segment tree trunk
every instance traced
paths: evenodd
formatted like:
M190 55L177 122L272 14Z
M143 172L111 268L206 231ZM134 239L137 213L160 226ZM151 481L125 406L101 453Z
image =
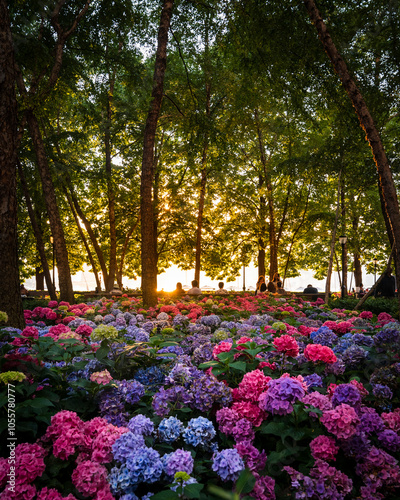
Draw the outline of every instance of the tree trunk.
M39 290L43 292L44 288L45 275L41 267L36 267L35 270L35 290ZM55 299L51 299L53 300L57 300L57 298Z
M355 287L359 287L362 283L362 267L360 259L360 255L356 252L354 254L354 269Z
M2 274L0 290L0 311L6 312L8 316L7 326L24 329L25 325L21 295L18 267L17 218L16 164L17 160L17 105L15 91L14 57L12 37L10 29L10 22L7 7L5 0L0 0L0 134L0 249Z
M54 186L51 176L47 158L39 126L37 119L32 110L28 110L27 115L28 125L32 139L36 156L38 169L40 174L45 201L50 223L51 230L54 241L54 246L57 259L57 264L59 281L60 297L60 301L66 301L72 304L74 303L74 298L68 256L63 229L57 203Z
M343 261L341 264L343 267L342 271L343 283L342 282L344 295L346 298L348 291L348 261L347 244L347 240L344 246L343 257L344 255ZM342 230L342 234L345 235L346 233L346 210L344 188L344 175L342 178L341 188L340 193L341 191L341 214Z
M349 72L346 64L337 50L332 40L320 13L316 7L314 0L304 0L305 5L316 28L321 41L354 107L359 120L371 148L374 160L376 164L384 198L388 217L391 225L396 248L395 256L396 264L396 273L397 283L400 283L400 250L400 216L399 207L396 190L388 160L378 131L366 104L359 90ZM399 308L400 306L400 294L398 294Z
M257 108L254 112L257 129L257 135L260 154L260 158L263 174L263 185L265 185L267 190L267 196L269 220L268 232L269 232L270 261L269 266L269 279L272 280L275 273L278 272L278 257L275 221L275 214L272 183L270 174L267 167L267 162L260 124Z
M258 249L257 263L258 265L258 276L263 276L265 277L266 270L265 263L265 252L263 239L259 238L258 243L259 244Z
M168 33L172 14L173 0L164 0L161 15L158 36L158 40L153 81L152 97L145 128L141 175L141 187L140 191L141 199L141 258L143 303L145 307L154 306L157 302L157 264L155 259L156 251L154 247L154 218L152 194L153 182L153 167L155 136L163 95L163 89L167 58L167 51Z
M36 240L36 247L39 255L44 277L46 281L47 289L49 293L51 300L57 300L55 285L52 281L48 264L45 252L42 231L39 225L34 212L28 187L21 163L20 163L18 159L17 163L20 181L26 202L29 216Z
M204 145L202 159L201 175L201 179L199 197L199 202L197 222L196 239L195 264L195 278L200 286L201 255L202 229L203 225L204 207L206 190L207 176L207 157L208 141Z
M97 268L93 256L86 238L80 225L79 220L72 201L68 194L67 189L65 189L65 192L69 206L74 217L78 231L86 250L90 263L92 267L92 270L95 276L96 284L96 289L101 292L101 284L98 273Z
M108 201L109 221L110 242L109 259L109 272L107 280L105 283L106 291L111 291L114 285L117 266L117 259L116 252L117 242L116 231L115 208L115 195L112 180L111 142L112 103L114 90L115 78L115 70L110 80L110 88L107 94L106 115L106 123L104 140L105 146L105 164L106 170L107 192Z
M94 249L98 258L101 270L103 274L104 282L106 283L108 279L108 272L106 264L103 253L99 245L96 237L89 221L84 214L74 193L73 186L68 178L67 183L69 187L69 193L74 206L76 211L83 223L92 243Z
M337 200L337 204L335 216L335 222L331 240L330 255L327 274L325 290L325 303L327 304L329 300L330 289L333 264L334 252L335 247L336 233L338 221L340 204L340 187L341 171L339 174L338 187Z

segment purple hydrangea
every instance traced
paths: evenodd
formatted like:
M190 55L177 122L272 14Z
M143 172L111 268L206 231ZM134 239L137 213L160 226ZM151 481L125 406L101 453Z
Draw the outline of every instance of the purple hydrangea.
M355 368L365 360L368 356L368 352L361 347L362 346L352 345L343 352L342 357L343 361L348 367Z
M375 433L384 430L384 422L382 418L378 414L375 410L374 412L370 413L364 413L360 418L360 422L359 427L367 434Z
M307 385L308 389L312 388L313 387L322 387L323 385L323 381L321 377L321 376L316 373L313 373L313 374L305 376L304 379L304 381Z
M184 387L180 386L173 386L165 390L163 387L154 395L152 405L155 413L159 416L163 417L169 414L172 406L178 409L190 404L193 400L192 396Z
M140 401L140 399L145 395L145 389L143 385L139 382L135 380L120 380L122 381L117 381L118 389L121 394L125 398L126 402L133 405Z
M388 449L389 451L398 452L400 449L400 437L397 433L390 429L386 429L378 434L378 440L384 448Z
M259 471L263 470L266 464L267 458L265 450L260 451L255 447L254 447L250 441L242 441L234 445L235 447L244 461L247 467L252 471Z
M167 476L172 477L178 472L185 472L190 475L192 473L194 464L194 460L190 452L182 449L178 449L173 452L163 456L162 459L164 470Z
M333 406L335 407L343 403L347 404L354 407L360 404L362 398L360 392L351 384L339 384L335 389L331 401Z
M318 330L311 332L310 337L313 343L331 347L338 341L338 337L332 330L325 326L321 326Z
M128 427L131 432L135 434L139 434L143 436L147 436L151 435L154 431L154 424L151 419L141 414L139 414L130 419L128 423Z
M273 414L284 415L291 413L293 410L293 404L300 400L305 396L305 392L300 381L287 377L283 377L269 382L267 391L261 394L259 401L259 405L262 410L269 412Z
M125 463L127 459L133 456L138 448L145 446L144 437L140 434L134 434L131 432L126 432L119 437L115 442L112 447L113 453L114 458L120 462Z
M213 458L212 468L220 477L224 481L235 481L239 476L241 472L245 468L243 460L240 455L237 449L225 449L215 454Z
M206 316L202 316L201 320L201 324L210 327L216 327L220 325L221 321L221 320L219 317L219 316L212 314L213 315Z
M238 420L232 430L232 434L235 438L235 442L238 443L242 441L253 441L255 436L255 432L253 426L251 422L245 418L241 418L243 419Z
M206 412L211 410L215 404L219 404L221 406L229 406L232 400L231 390L224 383L219 381L214 377L208 375L204 375L201 377L194 380L190 387L190 392L192 396L191 406L201 411Z
M373 395L378 399L392 399L393 395L393 393L390 388L386 385L382 384L375 384L373 387Z

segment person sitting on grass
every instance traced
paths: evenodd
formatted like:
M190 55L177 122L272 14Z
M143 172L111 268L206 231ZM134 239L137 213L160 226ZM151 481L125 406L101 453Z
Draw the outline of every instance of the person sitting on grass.
M183 291L182 283L178 282L177 282L175 290L171 292L171 298L181 298L185 293L184 289Z
M375 290L374 297L380 297L391 298L395 297L395 290L396 286L395 282L395 278L392 274L392 268L388 268L385 272L382 279L377 286Z
M317 288L313 287L310 283L303 291L304 294L317 294L318 292Z

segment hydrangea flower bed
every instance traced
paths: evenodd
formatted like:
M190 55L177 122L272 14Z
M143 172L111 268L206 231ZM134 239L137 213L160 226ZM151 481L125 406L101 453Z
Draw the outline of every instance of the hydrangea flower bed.
M400 469L398 463L400 448L400 323L389 315L329 309L320 301L311 304L300 299L244 295L234 298L204 298L197 302L159 303L158 307L144 310L139 300L125 297L75 305L52 301L47 306L25 311L27 327L22 331L8 327L1 328L1 405L7 402L7 383L15 387L16 411L15 488L9 489L10 465L6 448L0 459L0 500L146 499L219 498L270 500L275 499L395 499L400 497ZM2 443L7 441L7 414L3 405L0 424Z

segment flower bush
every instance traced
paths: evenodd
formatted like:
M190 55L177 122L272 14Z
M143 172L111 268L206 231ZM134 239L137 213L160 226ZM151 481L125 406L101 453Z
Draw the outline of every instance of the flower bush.
M0 459L1 499L42 500L80 499L119 500L178 498L215 499L232 495L242 499L315 498L396 499L400 494L400 394L400 323L389 314L349 311L287 297L277 299L245 294L237 297L203 298L196 302L182 300L143 310L139 300L125 297L75 305L54 302L24 312L28 327L23 330L1 326L0 399L7 401L8 383L15 387L16 431L19 445L14 449L17 470L15 492L7 488L10 466L6 449ZM6 429L7 413L2 409L0 429Z

